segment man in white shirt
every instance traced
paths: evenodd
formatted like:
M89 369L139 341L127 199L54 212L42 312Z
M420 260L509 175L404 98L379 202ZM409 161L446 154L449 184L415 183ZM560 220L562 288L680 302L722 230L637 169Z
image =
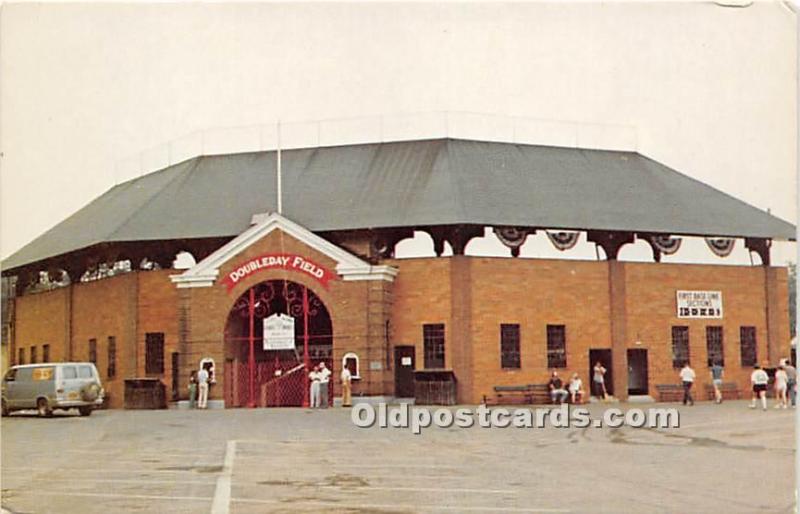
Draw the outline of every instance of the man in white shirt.
M198 390L198 394L197 409L207 409L207 401L209 385L208 382L209 376L208 372L205 368L201 368L197 374Z
M328 390L331 372L326 366L324 362L320 362L319 367L318 373L320 377L320 407L324 409L328 407L329 401Z
M341 373L342 391L342 407L351 407L351 393L352 375L349 369L345 366L344 366Z
M312 371L309 373L310 387L310 405L311 409L320 407L320 382L319 365L313 367Z
M680 372L680 378L681 378L684 391L683 404L684 406L688 403L692 406L694 405L694 401L691 395L691 390L693 383L695 379L695 374L694 370L690 367L687 361L684 366Z
M749 408L755 408L756 404L757 398L761 398L762 410L767 411L767 406L766 393L769 380L767 373L758 365L756 365L754 370L751 375L751 379L753 394L752 401Z

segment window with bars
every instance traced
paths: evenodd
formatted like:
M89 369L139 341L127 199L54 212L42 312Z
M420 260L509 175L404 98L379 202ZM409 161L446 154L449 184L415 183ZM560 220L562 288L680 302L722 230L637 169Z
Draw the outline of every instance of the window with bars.
M424 324L423 329L424 357L424 365L426 369L445 368L445 324Z
M678 369L682 368L686 364L690 364L689 333L689 328L686 326L672 326L672 364L673 368Z
M723 336L723 330L721 326L706 326L707 352L707 363L708 367L712 367L716 362L722 367L724 367Z
M38 355L37 347L34 346L30 348L30 363L33 364L37 363Z
M145 364L145 370L146 374L164 374L164 333L146 333Z
M25 364L25 353L24 348L18 348L17 364Z
M107 359L107 378L111 378L115 377L116 373L116 340L114 336L108 336Z
M756 328L751 326L742 326L740 329L740 344L741 366L754 367L757 363L757 351Z
M51 361L50 360L50 345L48 344L44 344L42 348L43 349L42 354L42 361L46 363Z
M501 324L500 329L501 368L506 369L517 369L521 367L520 350L520 328L519 324Z
M547 325L547 356L548 368L565 368L567 365L566 350L565 325Z
M97 344L96 339L89 339L88 356L88 360L96 365L97 363Z

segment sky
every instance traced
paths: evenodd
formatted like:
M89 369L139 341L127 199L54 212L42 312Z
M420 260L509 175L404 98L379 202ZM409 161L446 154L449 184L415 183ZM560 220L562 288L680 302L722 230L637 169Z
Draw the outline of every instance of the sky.
M427 135L444 113L485 113L481 115L454 115L461 133L502 141L511 126L527 126L526 142L599 147L625 146L796 224L796 42L794 13L781 2L756 3L744 8L723 7L714 3L445 3L302 4L298 3L246 4L4 4L0 17L0 253L6 257L120 181L160 168L194 145L207 153L236 150L245 139L269 146L278 118L287 142L375 139L377 120L404 120L402 136ZM680 252L664 261L745 264L751 259L740 241L732 257L719 260L698 240L686 240ZM567 253L556 252L539 233L523 249L523 256L596 259L593 245L583 242ZM467 252L483 255L509 253L491 236L472 242ZM432 243L421 235L400 244L399 255L431 252ZM624 248L621 259L650 260L649 248L642 242ZM794 260L794 244L775 245L773 263Z

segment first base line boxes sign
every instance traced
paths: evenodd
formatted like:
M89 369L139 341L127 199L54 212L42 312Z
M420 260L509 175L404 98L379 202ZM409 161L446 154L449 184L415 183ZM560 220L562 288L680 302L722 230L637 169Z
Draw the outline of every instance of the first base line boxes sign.
M323 287L328 288L328 282L337 277L333 272L309 259L295 254L263 254L240 264L222 280L229 292L243 279L259 271L277 268L295 271L306 274L320 282Z
M295 322L294 318L286 314L280 313L276 313L269 316L263 320L263 350L293 350L295 347Z
M719 291L677 291L677 312L678 318L722 318L723 314L722 293Z

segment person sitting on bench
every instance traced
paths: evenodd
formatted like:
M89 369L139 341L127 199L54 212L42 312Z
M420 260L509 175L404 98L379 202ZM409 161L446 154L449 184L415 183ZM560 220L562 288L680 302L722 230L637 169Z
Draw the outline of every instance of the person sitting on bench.
M568 387L570 395L571 403L575 404L583 402L582 401L584 393L582 387L582 381L577 373L574 373Z
M568 396L568 392L564 389L562 380L558 377L558 373L555 371L553 371L550 381L548 383L548 388L550 392L551 400L554 403L564 403Z

